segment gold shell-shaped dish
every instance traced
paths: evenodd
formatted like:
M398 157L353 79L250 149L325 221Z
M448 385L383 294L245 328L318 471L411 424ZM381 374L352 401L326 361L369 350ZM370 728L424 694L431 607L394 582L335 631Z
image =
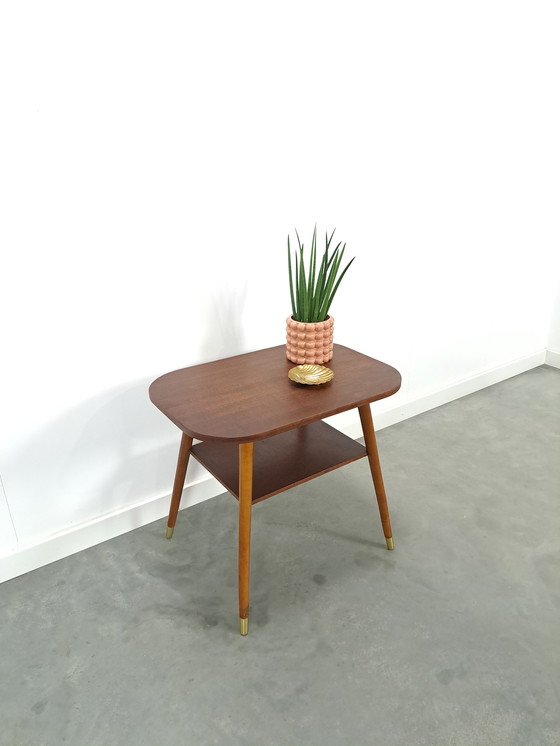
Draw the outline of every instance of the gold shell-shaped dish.
M308 364L304 364L293 367L289 370L288 375L289 379L297 383L309 385L316 385L325 383L333 379L335 373L330 369L322 365Z

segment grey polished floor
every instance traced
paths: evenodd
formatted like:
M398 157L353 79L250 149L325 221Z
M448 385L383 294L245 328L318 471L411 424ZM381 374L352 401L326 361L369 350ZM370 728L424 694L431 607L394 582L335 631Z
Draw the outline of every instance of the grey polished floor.
M4 746L133 746L204 746L212 744L335 746L558 746L560 739L560 370L542 367L379 432L378 440L394 528L395 552L386 551L365 459L256 506L253 513L252 608L249 637L239 637L236 607L236 501L227 494L182 512L172 541L165 541L163 520L0 586L0 743Z

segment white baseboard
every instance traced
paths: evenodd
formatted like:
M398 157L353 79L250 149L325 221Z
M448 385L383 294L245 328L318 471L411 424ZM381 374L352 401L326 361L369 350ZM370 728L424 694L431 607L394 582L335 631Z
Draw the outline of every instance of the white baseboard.
M152 498L84 523L31 545L21 546L0 558L0 582L8 580L113 538L134 529L165 517L168 513L170 494ZM390 398L374 406L375 425L378 430L419 414L546 363L560 368L560 352L541 350L529 355L474 375L402 403L392 404ZM223 493L223 487L213 478L209 476L189 485L182 504L183 509ZM340 428L350 437L357 438L363 434L357 416L355 421Z
M21 546L0 558L0 583L61 559L167 516L169 510L170 494L165 494L99 517L49 537L37 543ZM183 509L213 497L223 492L223 487L209 475L195 483L188 483L182 504Z
M549 349L546 352L545 363L550 366L560 368L560 352Z
M496 367L482 371L466 378L458 380L442 388L431 391L402 403L391 406L390 399L384 400L378 404L372 405L376 430L392 425L495 384L544 364L547 352L543 349ZM345 432L351 437L358 438L362 436L361 425L358 420L355 425L345 428Z

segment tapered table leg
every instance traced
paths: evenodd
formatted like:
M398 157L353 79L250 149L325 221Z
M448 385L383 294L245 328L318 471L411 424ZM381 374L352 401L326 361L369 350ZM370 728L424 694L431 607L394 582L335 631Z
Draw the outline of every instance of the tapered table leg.
M375 432L370 407L368 403L358 408L371 472L374 484L384 535L386 539L387 548L391 551L394 547L393 542L391 525L387 501L380 464Z
M182 435L178 458L168 520L166 536L171 539L176 521L182 495L193 438L183 433Z
M239 448L239 534L238 567L239 612L240 622L240 633L246 636L248 632L250 564L250 550L253 472L253 443L240 443Z

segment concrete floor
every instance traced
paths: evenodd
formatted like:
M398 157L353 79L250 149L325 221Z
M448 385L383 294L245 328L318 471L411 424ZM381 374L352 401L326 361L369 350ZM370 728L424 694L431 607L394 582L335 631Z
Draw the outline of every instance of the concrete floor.
M335 746L546 746L560 743L560 370L544 366L380 432L378 440L393 522L395 552L386 551L365 459L256 506L253 513L252 610L249 637L239 637L236 606L236 501L227 494L182 512L172 541L165 540L163 520L4 584L0 590L0 745L5 746L113 746L205 746L213 744Z

